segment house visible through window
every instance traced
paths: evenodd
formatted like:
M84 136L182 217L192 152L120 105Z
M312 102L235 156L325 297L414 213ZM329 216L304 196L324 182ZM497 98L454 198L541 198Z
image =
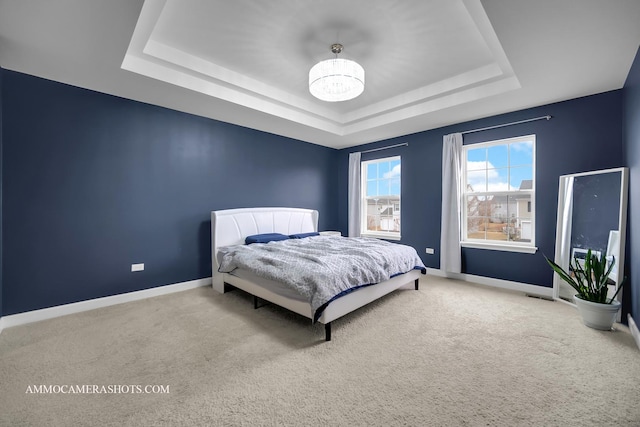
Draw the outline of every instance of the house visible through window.
M482 243L496 245L535 246L535 135L520 137L463 146L463 193L462 208L463 214L462 229L462 243Z
M391 239L400 239L401 217L400 211L401 201L401 158L397 156L362 162L361 167L362 192L361 221L361 235Z

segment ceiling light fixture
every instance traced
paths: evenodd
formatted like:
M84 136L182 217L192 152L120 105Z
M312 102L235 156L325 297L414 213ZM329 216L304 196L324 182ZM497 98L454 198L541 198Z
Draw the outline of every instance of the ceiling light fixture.
M338 43L331 45L331 50L336 56L334 59L325 60L321 61L312 67L309 73L309 90L312 95L321 100L331 102L336 102L349 100L355 98L361 94L364 89L364 68L354 61L343 59L339 59L337 55L342 52L343 46Z

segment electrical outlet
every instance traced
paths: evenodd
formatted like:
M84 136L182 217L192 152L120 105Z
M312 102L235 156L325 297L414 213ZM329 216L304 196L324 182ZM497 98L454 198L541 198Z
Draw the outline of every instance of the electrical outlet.
M137 264L132 264L131 266L131 270L132 272L143 271L144 269L144 263L141 263Z
M426 253L429 254L434 254L434 249L432 248L426 248Z

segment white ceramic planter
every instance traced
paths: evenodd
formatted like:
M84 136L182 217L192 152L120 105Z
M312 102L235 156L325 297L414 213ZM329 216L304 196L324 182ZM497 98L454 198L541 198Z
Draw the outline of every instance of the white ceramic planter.
M610 304L604 304L587 301L582 299L575 295L574 297L574 301L582 317L583 323L587 326L595 329L604 330L611 330L614 322L615 322L617 313L621 306L619 301L615 300Z

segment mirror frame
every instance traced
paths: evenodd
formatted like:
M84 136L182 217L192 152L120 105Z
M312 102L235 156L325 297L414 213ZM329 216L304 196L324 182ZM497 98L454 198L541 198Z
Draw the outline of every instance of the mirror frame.
M561 240L559 237L563 235L564 226L563 213L565 209L566 189L565 181L571 178L591 175L620 172L620 201L618 222L620 253L617 262L618 278L624 278L624 272L625 249L626 239L627 208L628 198L628 177L629 173L627 167L621 167L587 172L563 175L559 177L558 207L557 214L556 239L554 261L560 265L565 264L561 254L562 248ZM559 297L559 288L562 280L557 273L553 273L553 299L575 306L575 304ZM623 290L615 298L621 302ZM616 291L620 285L621 280L616 280ZM618 322L620 319L621 313L618 311Z

